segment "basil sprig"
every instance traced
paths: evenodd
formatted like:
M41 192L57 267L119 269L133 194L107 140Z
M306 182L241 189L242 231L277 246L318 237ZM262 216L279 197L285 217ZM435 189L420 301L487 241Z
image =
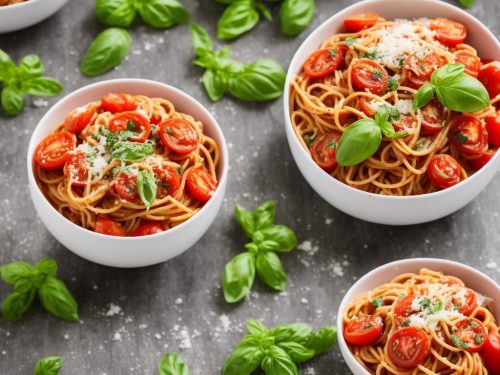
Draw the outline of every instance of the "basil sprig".
M357 121L348 126L342 135L337 146L336 157L338 164L342 166L350 166L358 164L372 156L378 149L382 141L383 136L390 138L397 138L404 137L409 134L405 131L400 131L396 132L390 122L392 120L398 121L400 114L394 107L382 106L375 113L375 119L364 118Z
M52 78L43 76L44 70L44 66L42 61L37 55L31 54L27 55L20 60L17 67L6 52L0 49L0 86L2 87L1 94L1 105L3 110L7 115L14 116L19 114L24 108L24 95L45 96L54 96L59 94L63 90L63 85L58 81Z
M158 375L192 375L188 367L177 353L167 353L162 359L158 365Z
M274 225L275 213L275 202L268 201L258 207L255 211L251 212L236 204L235 217L251 241L244 246L248 251L235 256L225 267L223 278L223 288L225 300L229 303L234 303L245 297L249 292L253 284L256 272L263 282L275 290L282 291L286 289L287 278L281 262L276 252L291 252L297 244L297 239L293 230L283 225Z
M3 302L2 307L3 318L9 321L18 321L31 305L37 292L42 306L51 314L61 319L73 322L79 322L77 303L63 282L56 277L57 267L57 263L52 259L41 259L34 267L25 262L14 262L0 267L0 277L6 283L13 286L14 289Z
M484 109L490 105L490 101L488 93L486 89L480 81L464 72L464 66L461 64L447 64L433 72L430 82L422 86L417 92L413 102L413 108L420 108L427 104L435 95L441 104L447 108L459 112L475 112Z
M324 327L318 331L313 331L309 325L304 323L298 323L282 325L270 329L257 320L251 319L247 321L247 334L236 346L226 359L222 373L224 375L250 375L260 367L264 370L266 375L284 374L299 375L298 365L315 357L331 349L337 338L337 333L334 327Z
M214 101L220 100L224 94L228 93L237 98L247 101L266 101L278 98L283 91L286 74L283 68L278 62L268 59L260 59L250 64L245 64L230 58L231 52L226 46L217 52L214 51L211 39L207 32L199 25L193 24L191 28L191 37L197 58L192 62L196 65L206 69L202 77L202 81L208 96Z
M149 210L156 197L157 187L156 181L154 175L148 170L142 170L138 172L137 179L137 183L139 195L147 210Z
M315 5L314 0L285 0L282 5L280 12L281 31L284 35L292 37L297 35L305 29L311 22L313 18L315 10Z
M234 39L244 34L254 28L260 19L260 14L262 14L266 19L271 20L272 18L271 14L267 8L261 3L254 0L237 0L231 2L222 15L217 24L217 38L224 40Z
M33 373L36 375L58 375L63 365L63 360L59 357L54 356L52 357L47 357L42 359L37 363Z

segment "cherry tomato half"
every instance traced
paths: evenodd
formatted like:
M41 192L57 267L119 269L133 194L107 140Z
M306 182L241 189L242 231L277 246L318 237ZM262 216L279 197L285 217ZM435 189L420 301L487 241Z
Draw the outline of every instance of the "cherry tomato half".
M484 327L480 321L476 319L471 318L467 318L459 321L455 326L457 330L452 330L452 334L458 339L457 342L454 342L455 346L462 348L471 353L478 352L483 347L486 336L486 332Z
M354 15L344 19L344 25L347 30L355 32L371 27L377 23L378 15L374 13L363 13L365 14Z
M486 118L486 128L488 135L488 140L489 144L496 147L500 147L500 111L497 111L495 116L493 116Z
M492 149L490 148L483 154L478 158L468 160L468 164L472 170L476 171L481 169L483 167L492 159L495 154L497 150L496 149Z
M476 78L478 76L481 63L480 59L476 55L471 52L467 50L459 50L454 53L455 57L455 61L456 63L464 65L465 70L464 72L469 75Z
M177 169L181 167L175 167L169 164L156 165L156 163L153 167L153 171L155 174L158 181L157 194L160 198L170 195L173 196L178 189L180 185L180 175Z
M64 166L63 170L65 175L70 181L72 185L77 186L84 186L88 179L88 165L86 155L83 151L77 151L77 152L69 154L68 158Z
M361 316L348 322L344 328L344 337L347 343L354 345L362 345L360 346L370 345L375 342L380 338L383 328L383 322L381 316L371 315L366 316Z
M425 332L421 328L413 327L403 327L392 335L389 339L387 345L389 358L396 366L403 368L411 368L423 363L429 355L430 347L430 341Z
M406 296L405 296L397 300L394 306L394 314L398 316L406 317L410 315L413 311L412 306L413 300L415 299L415 295L411 294Z
M439 189L445 189L453 186L460 182L460 166L458 162L452 156L445 154L438 154L433 156L429 164L427 171L427 176L433 186Z
M111 183L119 197L127 201L132 202L138 201L140 197L139 194L137 184L137 176L131 174L127 174L121 171L115 178L115 180Z
M436 39L443 44L450 46L454 46L464 42L467 36L467 31L466 27L462 24L445 18L435 18L431 23L429 27L436 33Z
M122 226L122 225L112 220L108 219L98 219L96 223L95 230L95 232L108 235L115 236L120 236L122 237L126 235L125 229Z
M111 112L113 114L118 112L131 111L136 109L137 105L133 96L128 94L121 93L117 94L113 93L109 93L102 98L101 103L101 108L105 111Z
M159 125L159 134L162 144L169 150L179 154L187 154L195 150L198 146L199 141L200 141L198 132L194 125L183 119L173 118L175 119L170 119L163 122Z
M352 66L351 75L353 85L362 90L368 89L372 93L378 95L385 93L387 89L389 76L384 67L375 61L367 59L361 59L354 62Z
M483 356L485 365L489 372L493 375L500 375L500 334L496 332L492 332L486 337L484 345L481 352Z
M432 100L427 104L421 108L421 123L423 134L430 134L438 132L443 129L443 114L444 108L441 103L436 100Z
M500 61L493 61L484 66L480 69L477 79L484 85L488 92L491 99L495 98L496 96L500 94Z
M309 77L314 78L321 78L329 75L333 73L343 61L344 53L340 48L330 48L326 49L321 49L314 52L309 56L304 65L304 71Z
M132 232L131 231L130 236L144 236L163 232L165 229L161 222L149 220L142 220L138 227Z
M462 315L468 316L478 307L477 301L477 297L476 293L472 290L468 288L461 288L452 298L452 302L459 313L464 314Z
M449 137L452 143L462 152L468 154L476 155L485 153L488 148L488 134L485 126L482 121L474 117L465 115L461 115L456 118L450 129Z
M51 170L59 168L63 166L68 158L68 152L74 149L76 141L73 134L66 132L56 132L48 135L41 141L35 150L34 154L34 158L36 162L42 169Z
M125 112L117 113L110 119L109 124L109 130L112 132L124 131L128 130L138 134L129 138L130 141L144 143L148 138L151 132L151 126L148 118L138 112L132 111L127 111Z
M362 112L363 112L369 117L373 118L374 116L375 111L372 105L375 102L365 97L361 97L359 100L359 105Z
M211 198L217 187L217 182L214 178L208 171L205 167L199 166L200 167L195 167L190 170L186 178L186 184L189 192L193 197L202 202L207 202Z
M316 140L311 144L310 149L312 157L318 166L326 171L331 171L337 166L336 153L336 148L340 139L340 135L337 133L330 132L332 133L327 133Z
M413 121L411 117L406 115L401 114L399 120L395 121L392 121L391 123L396 131L401 131L407 128L412 128L413 126Z
M66 130L70 132L77 133L81 132L90 122L93 118L97 111L94 106L82 106L84 107L79 107L71 111L66 117L64 122L64 126Z
M433 72L440 67L446 64L446 60L433 52L424 54L419 52L420 53L415 53L407 57L403 66L403 72L410 85L415 88L419 88L429 81Z

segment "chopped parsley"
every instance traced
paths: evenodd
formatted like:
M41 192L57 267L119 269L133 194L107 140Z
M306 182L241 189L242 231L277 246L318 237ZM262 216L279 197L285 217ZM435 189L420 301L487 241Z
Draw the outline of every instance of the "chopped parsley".
M396 107L383 104L377 109L377 111L383 114L388 114L388 118L387 119L389 122L398 121L400 120L400 116L401 116L399 111Z
M329 49L329 55L331 56L335 56L337 54L337 50L333 49Z
M173 135L173 132L171 128L169 126L168 128L167 126L166 131L168 135Z
M466 349L469 346L458 337L454 335L450 335L451 339L455 346L459 347L460 348Z
M484 335L482 334L477 334L474 339L474 340L477 345L481 345L484 341Z
M383 301L382 297L379 297L371 301L371 305L376 308L378 308L382 306Z
M397 89L399 86L399 82L395 79L391 77L392 78L389 78L387 91L389 92L397 90Z
M86 159L91 165L95 159L96 155L94 151L92 151L86 154Z
M114 177L120 173L123 173L129 175L131 171L130 168L127 167L123 165L121 166L120 166L113 168L112 172Z
M378 51L375 49L373 50L369 50L365 52L362 52L359 54L360 58L365 58L373 60L377 58L379 55Z
M337 142L335 140L331 139L326 146L325 149L329 150L337 147Z
M374 68L372 74L372 78L377 81L381 79L383 75L383 72L378 68Z
M105 146L107 150L112 150L116 143L127 140L135 135L134 134L134 133L130 131L124 131L112 132L108 129L103 127L100 131L100 135L106 139L106 143ZM92 135L95 140L99 140L99 138L100 137Z
M357 38L347 37L349 38L346 38L344 42L345 42L345 43L348 47L352 47L354 44L355 43L357 42Z
M316 136L316 134L312 134L310 135L305 135L304 138L305 143L306 141L307 146L311 146L310 145L314 140Z
M463 144L464 143L468 140L468 136L465 135L461 132L456 130L452 132L452 133L455 138L457 143L459 144Z
M468 323L468 326L473 327L478 327L480 326L476 321L472 320L471 319Z
M401 56L399 59L399 67L402 68L407 57L408 56Z
M181 167L177 167L176 169L178 174L181 176L182 174L182 168Z
M130 131L137 131L136 125L134 121L130 120L128 120L127 123L127 130Z
M129 192L133 194L137 193L136 192L136 189L134 185L130 184L129 184L126 186Z
M405 320L402 324L403 327L408 327L410 326L410 322L409 320Z

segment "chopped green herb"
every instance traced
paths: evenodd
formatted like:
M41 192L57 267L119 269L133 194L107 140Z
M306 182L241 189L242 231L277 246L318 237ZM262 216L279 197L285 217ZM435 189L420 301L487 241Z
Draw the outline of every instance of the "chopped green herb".
M383 75L382 71L378 68L375 68L372 73L372 78L377 81L381 79Z
M452 133L455 138L457 143L459 144L463 144L464 143L468 140L468 136L464 135L462 132L458 131L453 131Z
M328 143L325 148L328 150L334 148L336 148L338 144L335 140L331 139Z
M468 326L472 327L476 327L480 326L476 321L472 320L471 319L468 323Z
M459 311L461 307L459 305L455 304L453 304L453 309L458 311L458 309Z
M177 167L176 169L178 174L181 176L182 174L182 168L181 167Z
M424 144L424 142L428 141L425 139L427 138L419 138L416 143L414 149L416 151L421 151L425 149L426 148Z
M399 59L399 67L402 68L407 57L408 56L401 56Z
M171 128L169 126L168 128L167 126L166 131L168 135L173 135L173 132Z
M476 344L479 345L481 345L484 341L484 335L482 334L477 334L474 339Z
M410 326L410 322L411 321L407 320L403 322L402 325L404 327L408 327Z
M421 299L420 299L419 303L422 309L430 309L431 300L428 298L423 298Z
M311 146L310 145L314 140L316 136L316 134L312 134L310 135L305 135L304 137L305 143L306 141L307 146Z
M86 160L90 163L92 164L96 156L95 152L92 151L86 154Z
M468 345L455 335L451 335L451 339L455 346L465 349L469 346Z
M378 308L381 307L383 302L382 297L379 297L371 301L371 305L374 307Z
M359 54L360 58L365 58L370 59L372 60L377 58L379 54L377 50L368 50L370 51L362 52Z
M337 53L338 52L334 49L330 49L329 51L329 55L331 56L335 56Z
M127 123L127 130L132 131L136 131L137 129L136 130L136 125L134 121L130 120L128 120Z
M391 77L388 82L388 86L387 91L389 92L397 90L397 89L399 86L399 82L395 79Z
M130 184L129 184L126 186L129 192L133 194L136 193L136 187L134 185Z
M127 167L123 165L121 166L120 166L113 168L112 172L114 177L118 174L122 172L125 174L129 174L131 172L130 168Z
M398 121L400 120L400 114L399 110L395 107L384 104L380 106L379 107L377 111L378 111L382 113L388 113L388 117L387 119L389 122Z
M356 38L348 37L350 38L346 38L344 42L345 42L345 43L348 47L352 47L357 41L357 38Z

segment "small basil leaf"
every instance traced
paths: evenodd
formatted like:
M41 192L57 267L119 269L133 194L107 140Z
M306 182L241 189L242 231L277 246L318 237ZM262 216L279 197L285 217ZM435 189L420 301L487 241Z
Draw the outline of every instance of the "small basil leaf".
M163 29L172 27L179 24L188 22L190 18L189 12L185 9L183 5L176 0L136 0L138 3L138 10L145 23L153 27Z
M292 37L297 35L305 29L311 22L313 18L315 9L314 0L285 0L282 5L280 11L281 31L284 35Z
M34 371L34 375L58 375L63 365L63 361L62 358L53 356L55 357L47 357L40 360L36 365Z
M18 115L24 107L24 101L23 96L21 92L15 88L10 86L2 88L1 96L1 100L2 108L7 115L14 116Z
M273 201L267 201L262 204L254 210L252 214L255 222L255 229L257 230L265 228L274 225L276 203Z
M234 303L242 299L246 295L247 295L253 284L255 276L255 260L253 255L247 252L245 252L234 257L225 267L223 278L223 288L225 300L229 303Z
M464 72L464 64L447 64L434 71L431 77L431 83L436 84L445 85L450 83L461 76Z
M41 259L35 266L35 282L38 286L44 281L46 277L51 276L55 276L57 271L57 264L55 260L51 259Z
M10 73L14 68L15 70L15 65L7 53L5 53L1 48L0 50L0 78L2 78L3 79L5 74Z
M34 269L31 265L25 262L19 261L20 262L15 262L4 265L0 267L0 277L4 282L13 286L17 284L22 280L31 278L33 274Z
M474 4L474 0L458 0L458 1L463 7L467 8L471 8Z
M297 238L293 230L283 225L273 225L275 226L268 227L261 230L264 240L269 240L277 242L279 247L275 250L282 252L290 252L296 247L297 243Z
M259 13L255 7L253 0L240 0L228 6L219 20L217 26L217 38L224 40L237 38L250 30L257 24L260 18Z
M120 141L113 145L112 154L113 158L123 161L129 161L131 162L136 161L140 161L144 159L148 156L154 154L154 148L152 144L148 143L141 143L126 141Z
M8 296L3 302L2 307L2 311L4 319L8 321L14 322L20 319L27 310L31 305L34 299L36 293L36 289L32 286L26 290L15 290L11 293Z
M181 357L176 353L168 353L163 357L161 361L158 365L158 375L191 375L190 371L187 365L183 361Z
M208 96L213 102L220 100L224 94L226 86L224 78L221 71L209 69L205 71L205 72L202 78L202 81Z
M306 341L307 337L312 333L312 329L309 324L301 323L292 323L294 324L289 324L277 326L272 329L270 333L275 339L275 343L284 342L296 342L301 343Z
M63 85L58 81L49 77L38 77L29 80L23 83L22 88L23 92L30 95L43 96L54 96L59 94L63 90Z
M212 41L210 37L204 28L198 24L193 24L190 30L190 34L195 52L199 56L203 55L208 51L213 51L213 46Z
M263 360L261 366L264 371L267 375L300 375L297 367L288 354L281 348L275 345L269 346L268 352L266 356Z
M108 28L99 34L90 46L85 55L81 64L80 69L82 73L88 76L95 76L100 75L110 70L120 64L127 54L132 40L129 34L126 30L118 28Z
M259 252L259 248L258 245L252 242L250 243L246 243L244 247L251 253L254 255L255 255Z
M306 347L310 349L314 350L315 354L318 355L330 350L333 346L337 339L337 331L335 327L326 326L319 330L311 333L302 343Z
M37 77L43 74L44 70L44 66L42 61L39 56L33 54L29 54L24 57L20 60L19 66L22 71L26 77L31 78Z
M123 27L127 27L131 25L136 15L136 9L134 4L134 0L96 0L96 16L101 22L109 26Z
M255 227L254 218L251 212L250 212L238 204L236 204L235 209L235 216L238 222L241 226L245 232L246 235L250 238L252 238L252 236L255 230Z
M340 166L350 166L358 164L367 159L375 153L381 144L382 138L382 133L380 127L371 119L361 119L348 126L347 128L341 137L336 152L336 158Z
M137 183L139 195L147 210L149 210L156 197L157 187L156 181L154 175L148 170L139 170L137 177Z
M262 323L259 321L255 319L249 319L247 322L247 330L248 334L253 335L261 335L265 334L269 331L267 327Z
M412 107L415 109L421 108L430 102L435 93L435 91L434 86L430 83L426 83L418 90L412 103Z
M263 350L258 345L243 344L239 344L234 351L229 354L225 361L222 373L222 375L251 375L259 366L264 356Z
M409 134L408 133L407 131L400 131L396 132L393 127L392 124L387 121L387 116L380 117L378 116L379 112L375 112L375 120L380 128L384 136L390 138L398 138L405 137Z
M438 82L435 85L436 95L439 101L446 107L454 111L461 112L475 112L484 109L490 105L490 101L488 93L486 89L480 81L464 73L462 73L458 78L446 85L441 86Z
M258 249L264 252L270 251L274 251L279 250L280 246L278 242L271 240L262 240L258 245Z
M307 361L311 359L315 356L315 351L307 348L300 344L295 342L283 342L276 345L284 350L290 357L295 363L301 363Z
M281 291L285 291L287 283L287 278L281 262L279 258L275 252L270 251L268 252L261 252L257 255L256 262L256 267L257 273L260 279L266 284L270 287L276 290Z
M38 290L38 296L43 307L50 313L58 318L73 322L79 322L77 303L65 285L62 281L52 276L48 276Z
M266 19L269 21L272 21L272 15L270 11L263 3L257 2L255 3L255 7L264 17Z

